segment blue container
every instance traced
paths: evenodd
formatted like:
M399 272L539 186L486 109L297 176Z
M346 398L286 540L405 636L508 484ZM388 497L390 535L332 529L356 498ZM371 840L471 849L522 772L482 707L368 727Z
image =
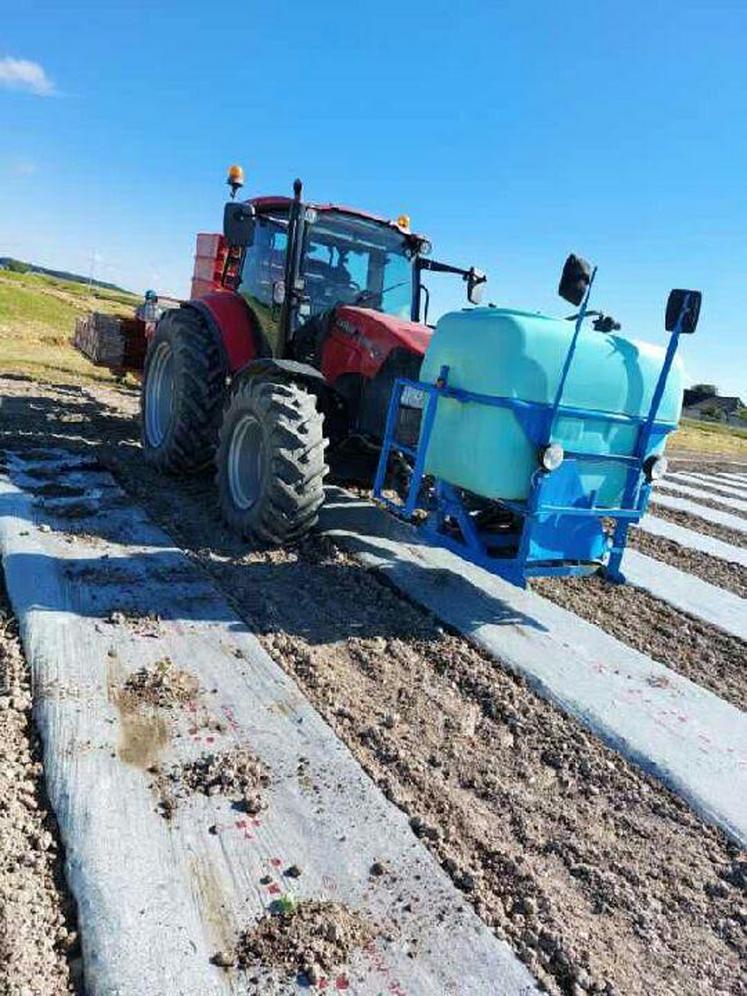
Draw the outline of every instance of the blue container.
M449 313L440 319L424 358L420 380L434 383L442 366L449 366L448 386L480 394L510 398L545 406L553 404L575 323L539 314L507 309L481 308ZM440 398L426 460L426 472L488 499L524 500L528 495L531 476L538 466L537 446L527 435L515 413L507 409ZM561 404L594 412L646 417L665 356L663 348L600 332L587 325L581 330ZM604 455L632 455L637 437L637 425L562 413L562 406L550 437L567 451ZM583 492L597 491L597 503L610 507L620 504L625 479L622 467L585 461L581 470ZM666 433L678 425L682 400L682 364L675 359L656 418L664 428L651 435L650 453L662 452Z

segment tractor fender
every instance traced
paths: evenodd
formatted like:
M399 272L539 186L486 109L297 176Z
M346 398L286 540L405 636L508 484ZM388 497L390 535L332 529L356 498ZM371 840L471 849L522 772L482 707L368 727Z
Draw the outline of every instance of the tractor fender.
M258 357L263 357L269 354L269 347L261 333L259 323L246 302L238 293L224 290L210 293L189 302L184 306L192 308L200 315L206 325L220 340L227 371L232 374L243 368L247 363Z
M205 331L211 338L217 346L220 352L223 368L227 375L229 368L229 360L222 334L210 310L199 301L195 300L181 305L179 310L192 312L197 315Z
M308 364L288 359L281 359L267 356L255 359L244 365L235 375L233 382L259 376L288 380L307 384L315 393L326 387L327 383L325 377L319 370Z

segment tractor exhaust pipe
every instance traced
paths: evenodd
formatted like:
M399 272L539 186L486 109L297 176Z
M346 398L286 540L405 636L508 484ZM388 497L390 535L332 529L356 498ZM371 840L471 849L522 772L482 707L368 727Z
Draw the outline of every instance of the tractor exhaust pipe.
M286 255L285 276L285 293L282 305L279 325L277 346L278 354L281 358L285 357L298 293L302 289L296 286L298 275L300 271L301 235L302 229L301 224L302 204L301 199L303 184L300 178L295 178L293 185L293 200L289 216L288 242Z

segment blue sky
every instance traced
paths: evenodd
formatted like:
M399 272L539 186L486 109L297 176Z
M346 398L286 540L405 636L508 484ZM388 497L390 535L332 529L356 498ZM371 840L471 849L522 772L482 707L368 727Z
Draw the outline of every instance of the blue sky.
M219 228L229 162L245 165L248 194L286 191L295 175L304 177L308 198L341 200L391 217L407 211L416 229L431 236L437 257L488 270L491 300L499 304L566 313L554 290L566 252L575 249L600 265L596 299L634 337L663 341L662 308L670 286L695 286L705 293L700 329L682 348L690 376L747 398L747 326L743 298L747 289L747 5L743 2L498 2L395 0L249 3L36 0L32 11L2 0L0 22L0 252L88 273L92 252L97 275L140 291L147 286L186 296L196 231ZM456 295L440 299L444 307L463 303Z

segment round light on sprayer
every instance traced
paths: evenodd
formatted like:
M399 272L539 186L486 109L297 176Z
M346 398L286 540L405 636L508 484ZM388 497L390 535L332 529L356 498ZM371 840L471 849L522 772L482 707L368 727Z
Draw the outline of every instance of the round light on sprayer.
M668 461L666 457L653 455L646 459L643 469L646 478L648 482L653 483L662 479L666 474L668 467Z
M564 458L564 452L563 447L559 444L553 443L544 447L540 452L539 456L541 465L543 469L549 472L556 470L561 464Z

